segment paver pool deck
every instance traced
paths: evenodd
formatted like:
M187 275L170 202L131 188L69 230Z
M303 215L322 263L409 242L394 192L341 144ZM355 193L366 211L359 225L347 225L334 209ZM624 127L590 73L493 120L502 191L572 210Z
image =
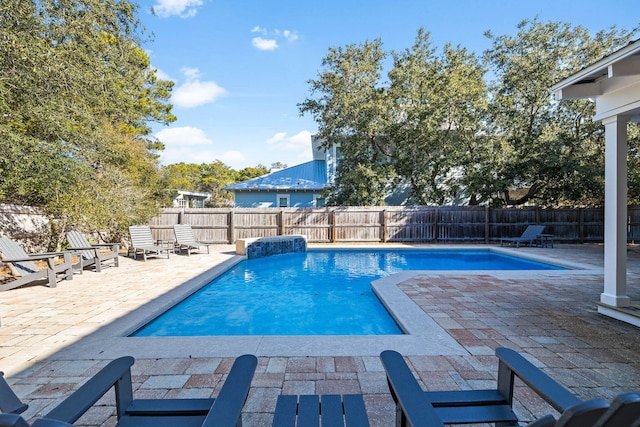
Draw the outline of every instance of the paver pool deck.
M150 259L146 262L121 257L120 267L75 275L72 281L61 281L56 288L29 286L0 293L0 368L16 392L31 406L24 415L31 419L45 414L114 356L132 354L137 360L132 369L135 398L215 397L235 357L249 351L260 358L243 414L243 426L270 426L278 394L363 393L371 425L393 426L395 411L378 355L381 348L397 349L404 354L425 388L432 390L481 388L494 386L497 370L494 348L504 346L517 350L581 398L611 397L622 392L640 389L640 329L596 313L596 304L603 289L603 247L599 245L558 245L554 248L529 248L507 249L515 253L572 263L585 269L566 272L438 272L404 273L391 283L425 318L423 331L418 324L413 337L379 337L362 341L352 337L328 346L326 337L234 337L126 338L126 334L199 286L200 282L235 261L234 245L213 246L210 254L172 255L170 259ZM115 410L110 394L78 421L77 425L114 426ZM525 420L552 411L521 386L516 393L516 409ZM628 248L628 294L633 301L640 301L640 248Z

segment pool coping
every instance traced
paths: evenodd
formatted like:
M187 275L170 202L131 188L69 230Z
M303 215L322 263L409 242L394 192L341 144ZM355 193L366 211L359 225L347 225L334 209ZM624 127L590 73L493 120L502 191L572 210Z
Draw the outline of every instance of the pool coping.
M458 355L469 354L465 349L399 288L400 284L415 277L475 275L492 276L498 278L543 278L601 274L603 270L589 265L552 259L541 255L526 253L511 248L491 247L482 247L482 249L570 268L572 270L521 270L513 271L480 270L466 271L436 270L408 270L372 281L372 288L397 322L407 334L403 335L343 336L221 336L199 337L131 337L127 336L168 308L185 299L213 279L247 257L238 255L181 284L169 292L153 300L57 353L53 358L63 360L79 358L111 359L124 355L131 355L137 358L233 357L247 353L269 357L322 356L378 356L381 351L392 348L406 355ZM462 245L425 247L401 245L397 247L386 245L385 248L398 249L442 250L481 249L475 246ZM331 245L332 249L373 248L380 249L380 245ZM327 249L327 247L311 247L309 251Z

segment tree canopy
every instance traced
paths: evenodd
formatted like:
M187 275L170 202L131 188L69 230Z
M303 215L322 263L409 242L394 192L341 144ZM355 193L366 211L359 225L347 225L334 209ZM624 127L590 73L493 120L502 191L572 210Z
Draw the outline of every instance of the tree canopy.
M90 231L103 230L117 238L126 225L139 220L145 221L157 208L155 201L160 178L155 150L163 148L150 135L151 121L167 124L175 120L168 101L173 83L158 78L142 45L145 41L144 31L136 17L136 6L131 2L115 0L8 0L0 3L0 126L0 149L5 155L0 162L0 196L3 201L41 206L55 221L54 239L72 225Z
M615 26L592 35L584 27L556 22L541 22L535 19L521 21L514 36L485 34L493 44L479 57L464 48L447 44L440 50L433 47L427 31L419 29L413 47L400 52L385 52L381 39L330 49L324 60L318 78L309 80L309 95L299 106L300 114L311 114L318 123L318 134L326 146L338 145L343 156L334 185L329 192L328 203L384 204L384 194L402 185L410 187L408 204L472 204L511 205L534 203L544 205L601 204L603 200L604 150L602 124L592 122L593 104L584 100L557 103L552 99L551 86L558 81L628 43L637 30L618 30ZM630 160L632 165L638 163L636 131L631 131ZM384 59L393 57L393 66L384 74ZM358 188L368 188L361 195L343 194ZM640 181L630 168L630 182Z
M582 27L565 23L530 21L525 20L518 25L518 32L513 36L494 36L489 31L486 35L494 43L483 56L495 77L489 87L491 99L488 115L488 132L502 149L496 154L494 170L503 186L500 198L505 204L522 204L534 199L547 204L601 204L603 195L604 155L604 129L601 124L592 122L594 104L586 100L555 102L551 95L551 86L569 75L628 43L633 33L628 31L620 31L614 28L591 35ZM517 188L522 190L518 196L510 197L508 188Z
M119 239L132 223L146 223L161 207L168 205L178 189L212 193L211 206L228 206L233 200L223 186L269 172L263 165L236 172L219 161L198 165L178 164L161 167L157 152L164 148L151 134L151 123L168 124L176 120L169 101L173 83L159 78L142 46L150 40L137 18L137 6L126 0L8 0L0 3L0 147L0 202L40 206L52 220L51 247L59 246L64 233L71 227L84 231L105 233L104 239Z

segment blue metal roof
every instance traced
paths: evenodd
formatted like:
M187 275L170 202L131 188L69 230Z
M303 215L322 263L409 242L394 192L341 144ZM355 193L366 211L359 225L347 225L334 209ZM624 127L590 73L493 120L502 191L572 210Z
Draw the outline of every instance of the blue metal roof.
M304 190L323 190L327 185L326 164L324 160L316 160L283 169L260 177L247 180L234 184L225 187L226 190L235 191L258 191L281 190L295 191Z

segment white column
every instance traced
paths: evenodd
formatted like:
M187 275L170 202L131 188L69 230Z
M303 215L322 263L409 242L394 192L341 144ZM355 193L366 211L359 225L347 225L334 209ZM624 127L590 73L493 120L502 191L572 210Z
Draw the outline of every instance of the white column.
M605 206L604 265L604 291L601 295L601 303L617 307L630 307L630 298L626 295L627 235L627 123L630 118L623 116L616 116L603 120L605 131Z

